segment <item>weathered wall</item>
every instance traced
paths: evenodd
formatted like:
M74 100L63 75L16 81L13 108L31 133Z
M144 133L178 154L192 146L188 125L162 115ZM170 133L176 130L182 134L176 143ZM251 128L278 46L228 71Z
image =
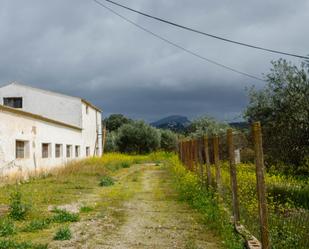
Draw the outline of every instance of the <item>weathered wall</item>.
M77 129L70 128L55 124L31 118L26 116L8 112L3 110L0 110L0 160L0 172L5 168L10 169L10 172L14 172L11 168L26 172L35 170L48 169L61 165L71 160L77 159L74 152L74 145L80 145L80 155L79 159L86 157L86 145L91 147L91 150L94 150L94 144L87 144L88 140L84 142L82 131ZM25 159L15 159L15 150L16 140L29 141L29 157ZM42 143L51 143L52 153L50 158L42 158ZM62 158L55 158L55 144L63 144L63 149ZM72 158L66 158L66 145L72 145L73 149Z

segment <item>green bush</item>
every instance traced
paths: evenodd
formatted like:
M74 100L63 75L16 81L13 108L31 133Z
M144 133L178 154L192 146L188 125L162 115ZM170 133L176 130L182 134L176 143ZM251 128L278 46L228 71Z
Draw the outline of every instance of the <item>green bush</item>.
M154 151L160 148L160 135L158 130L154 128L142 121L137 121L132 123L121 126L118 131L117 141L117 145L120 151L124 153L131 153L146 154Z
M56 240L64 241L65 240L70 240L72 238L72 234L70 229L68 227L64 227L59 229L58 229L53 239Z
M9 219L8 219L5 218L0 220L0 237L4 237L15 234L16 233L16 229L14 223Z
M103 187L111 186L114 185L115 182L114 179L109 176L103 176L100 180L100 181L99 185Z
M40 220L36 219L37 220L33 220L28 224L26 226L23 230L25 232L33 232L44 229L48 228L48 227L51 222L51 220L49 219L44 219Z
M69 212L65 210L59 209L52 210L55 214L51 220L57 223L74 222L80 221L79 220L79 215L74 213Z
M22 196L20 192L18 191L11 193L10 199L9 214L9 215L12 219L17 220L23 220L30 209L29 205L25 204L22 200Z

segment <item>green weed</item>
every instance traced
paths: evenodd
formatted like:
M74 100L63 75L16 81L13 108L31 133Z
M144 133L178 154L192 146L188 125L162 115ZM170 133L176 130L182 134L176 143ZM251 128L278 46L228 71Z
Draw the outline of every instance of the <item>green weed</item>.
M121 165L122 168L130 168L130 166L131 166L129 162L122 162Z
M15 234L16 233L16 229L14 223L9 219L5 218L0 220L0 237L4 237Z
M12 219L17 220L23 220L30 209L30 206L24 203L23 204L21 192L17 191L16 191L11 194L10 199L9 215Z
M52 217L52 221L58 223L72 222L76 222L79 221L79 215L74 213L69 212L65 210L57 209L56 209L52 211L56 214Z
M33 220L28 224L26 226L22 231L27 232L34 232L40 230L42 230L48 228L48 227L51 222L51 220L49 219L40 219L42 220L37 219L35 220Z
M114 185L115 182L114 179L109 176L103 176L100 180L99 186L100 185L101 186L104 186L105 187Z
M68 227L64 227L57 230L57 231L53 239L56 240L64 241L65 240L70 240L72 238L72 234L69 228Z

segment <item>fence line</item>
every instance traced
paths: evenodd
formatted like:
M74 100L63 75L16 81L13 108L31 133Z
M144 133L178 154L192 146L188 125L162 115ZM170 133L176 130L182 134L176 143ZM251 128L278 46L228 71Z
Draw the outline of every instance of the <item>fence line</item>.
M246 237L247 246L250 248L259 248L270 249L269 234L266 195L266 190L264 176L264 164L262 144L262 140L261 127L259 122L253 124L252 128L254 148L255 148L255 156L257 191L259 212L255 215L259 215L259 222L261 243L252 235L248 236L248 230L240 224L240 213L238 195L237 176L236 167L235 152L234 135L231 129L228 130L226 136L221 136L215 135L211 137L206 136L202 138L189 140L180 142L179 147L179 158L187 168L189 170L197 174L200 178L202 185L211 188L213 184L221 199L225 198L228 191L224 190L222 185L221 162L225 155L224 149L227 149L228 154L227 158L229 162L229 173L230 181L233 222L236 230ZM215 177L212 177L212 165L214 165ZM204 163L206 166L206 176L207 180L205 182Z

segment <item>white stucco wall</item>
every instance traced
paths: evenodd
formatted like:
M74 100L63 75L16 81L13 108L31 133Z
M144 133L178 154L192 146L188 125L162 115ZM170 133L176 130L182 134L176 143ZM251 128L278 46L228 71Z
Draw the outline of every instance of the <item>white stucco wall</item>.
M91 155L95 155L100 156L102 155L102 140L101 136L102 130L101 121L102 123L102 118L101 113L96 110L90 106L84 103L82 103L82 126L83 132L82 130L83 137L84 147L87 146L91 145L92 150L91 151ZM88 114L87 111L87 105L88 107Z
M8 97L23 97L23 106L22 110L28 112L40 115L69 124L80 127L82 127L81 104L81 99L60 94L39 89L16 83L12 83L0 88L0 104L3 105L3 98Z
M90 146L90 150L94 152L94 144L89 142L92 139L84 141L83 136L84 136L81 130L66 127L52 123L39 120L25 116L0 110L0 169L11 167L27 172L34 171L32 170L50 169L56 166L59 166L71 160L81 159L86 157L86 145ZM29 142L29 157L25 159L15 159L16 151L15 153L16 140L20 140ZM51 143L51 158L42 158L42 143ZM61 158L55 158L55 144L62 144L63 153ZM66 145L72 145L72 153L71 158L66 158ZM75 158L75 145L80 145L80 157Z

